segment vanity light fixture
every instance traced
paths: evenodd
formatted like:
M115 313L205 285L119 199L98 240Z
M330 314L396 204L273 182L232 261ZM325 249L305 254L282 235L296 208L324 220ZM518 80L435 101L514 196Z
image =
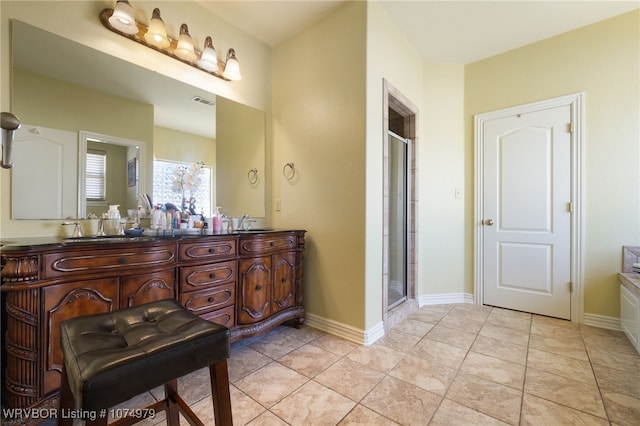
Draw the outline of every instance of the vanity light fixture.
M230 80L235 81L240 80L241 78L239 64L235 54L235 50L232 48L228 50L227 57L223 74L223 76Z
M177 56L186 61L193 62L197 57L194 47L192 38L189 33L187 24L183 23L180 28L180 34L178 39L177 46L174 52Z
M138 30L133 14L133 8L128 0L117 0L115 8L111 17L109 18L109 22L113 27L126 34L136 34Z
M147 42L148 43L160 48L165 48L169 46L170 42L167 36L166 28L164 22L161 17L159 8L155 8L153 11L151 21L150 19L148 30L144 37Z
M166 29L158 8L155 8L148 26L133 19L133 8L127 0L117 0L115 9L108 8L103 10L99 15L101 23L110 31L171 57L226 81L236 81L241 79L239 64L233 48L228 50L227 57L225 62L218 61L211 37L207 37L205 41L204 50L201 52L194 48L193 41L189 33L187 24L183 23L180 28L180 34L177 40L167 36Z
M210 36L207 36L205 40L204 48L202 52L200 60L198 62L198 66L208 71L217 72L218 70L218 64L217 55Z

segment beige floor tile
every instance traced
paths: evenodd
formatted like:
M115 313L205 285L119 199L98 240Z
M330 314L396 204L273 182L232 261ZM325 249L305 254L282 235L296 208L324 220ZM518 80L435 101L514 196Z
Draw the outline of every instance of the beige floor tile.
M522 391L525 372L525 366L474 352L470 352L465 359L459 371L467 375L471 375L495 382Z
M456 373L455 369L448 368L441 364L408 355L399 362L394 369L389 372L390 376L400 379L441 396L445 394Z
M595 378L591 364L587 361L583 361L547 352L534 349L530 349L528 355L528 362L527 367L534 368L554 374L584 382L592 385L596 385Z
M311 342L310 344L321 348L340 356L344 356L359 346L358 344L354 343L342 338L328 334L319 337Z
M275 360L297 348L304 344L304 343L293 337L284 333L275 333L272 335L267 335L268 337L250 344L249 347Z
M470 350L479 353L522 365L526 365L527 355L527 347L506 342L478 335Z
M253 426L288 426L288 423L278 417L270 411L265 411L259 416L246 425ZM235 424L235 418L234 420L234 426Z
M232 413L234 425L244 425L256 418L266 411L264 407L254 400L232 385L230 386L230 390Z
M468 318L463 311L455 311L445 316L438 324L453 329L465 332L476 334L480 331L485 321L476 320Z
M561 339L573 339L582 340L580 326L570 321L566 320L535 315L532 318L531 333Z
M455 369L459 368L466 355L467 351L463 349L447 344L425 338L419 342L409 354L413 356L441 364L447 367Z
M436 413L433 419L429 424L431 426L446 426L457 425L480 426L484 425L495 426L505 425L509 424L472 409L459 404L446 398L441 404Z
M521 426L560 425L605 426L609 424L607 420L602 418L561 405L530 395L524 394L521 421Z
M403 425L426 425L434 414L440 401L441 397L418 387L394 378L386 377L362 400L361 404L383 416Z
M634 397L640 399L640 370L632 371L624 371L594 364L593 366L598 383L600 388Z
M338 360L339 356L316 346L305 344L280 358L278 362L310 378L315 376L327 368Z
M446 399L451 399L459 404L483 413L507 423L514 425L518 424L521 406L522 392L506 386L474 376L458 374L446 395Z
M373 344L379 346L384 346L399 352L407 353L420 341L422 337L415 334L410 334L395 327L384 335L384 336ZM425 323L418 321L413 321L418 323L423 324L429 328L433 328L432 324ZM402 324L409 320L405 320Z
M489 323L485 323L479 333L479 335L501 341L522 346L527 346L529 342L529 333L527 332L516 330L495 325Z
M421 338L422 337L433 328L433 324L428 323L421 321L408 318L394 327L392 330L396 331L400 331L409 334L417 336Z
M466 350L470 348L476 338L476 334L468 333L463 331L457 330L438 324L425 336L425 338L454 346Z
M528 333L530 330L531 325L531 321L530 317L525 316L521 316L507 315L499 311L494 310L488 317L486 322L495 325L509 328Z
M592 363L624 371L631 373L640 371L640 357L637 352L635 353L621 351L615 347L587 347L588 354Z
M470 319L475 321L484 322L493 309L492 307L486 306L480 306L473 304L454 304L449 314L464 314L466 318Z
M375 412L361 405L357 405L339 424L341 426L370 426L374 425L379 426L395 426L399 424L391 420L382 416Z
M588 362L589 360L586 350L583 343L582 339L574 339L536 334L532 333L531 335L529 348L552 353L579 360Z
M326 335L326 333L320 330L308 326L304 326L299 329L287 325L283 325L276 328L277 332L282 333L287 336L298 340L301 342L307 343L319 337Z
M384 346L371 345L369 346L360 346L349 353L346 358L380 372L386 373L395 367L406 354Z
M346 358L343 358L315 377L315 381L355 401L359 401L379 383L385 375L380 372L372 369L362 364Z
M491 311L490 316L501 315L499 316L509 317L518 320L526 320L530 323L532 319L533 315L529 313L525 312L508 309L504 308L494 307Z
M269 410L291 425L336 425L357 403L320 384L310 381L276 404Z
M259 369L272 362L272 359L247 346L243 346L236 349L232 350L231 356L228 362L228 371L230 383L233 383L245 376Z
M427 306L420 309L414 312L409 315L408 319L416 320L432 324L438 323L450 310L448 307L442 308L438 308L435 306Z
M235 386L244 393L265 407L268 408L308 381L308 378L276 362L272 362L259 370L246 376L235 383Z
M597 386L578 381L532 368L528 368L526 373L525 384L525 393L532 395L585 412L592 414L599 417L606 418L605 412L602 400Z
M607 411L612 422L619 425L624 425L635 426L640 424L640 399L626 395L605 390L603 390L602 393Z

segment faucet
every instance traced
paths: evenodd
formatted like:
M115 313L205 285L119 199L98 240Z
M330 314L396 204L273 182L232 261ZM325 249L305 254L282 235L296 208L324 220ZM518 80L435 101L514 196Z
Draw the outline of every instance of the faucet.
M243 224L245 220L249 219L249 215L245 213L245 214L242 215L239 220L238 223L236 230L242 230L243 228Z

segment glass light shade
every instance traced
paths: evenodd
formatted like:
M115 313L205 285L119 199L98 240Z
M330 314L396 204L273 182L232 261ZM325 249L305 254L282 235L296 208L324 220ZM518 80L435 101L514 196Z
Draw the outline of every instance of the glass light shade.
M165 24L160 15L160 11L157 7L153 11L152 17L149 24L147 32L144 37L147 42L152 45L163 48L167 47L171 44L167 36Z
M109 19L111 26L121 32L128 34L137 34L138 28L134 19L132 5L126 0L118 0L112 15Z
M225 68L222 76L228 79L234 81L240 80L241 78L239 63L236 58L234 49L229 49L227 55L227 59L225 64Z
M187 61L194 61L197 57L194 48L193 42L191 37L189 33L187 24L182 24L180 30L180 35L178 39L177 46L174 52L178 57Z
M210 36L207 36L205 40L204 49L202 52L200 60L198 62L198 66L203 69L212 72L218 72L218 64L217 55L212 43L212 40Z

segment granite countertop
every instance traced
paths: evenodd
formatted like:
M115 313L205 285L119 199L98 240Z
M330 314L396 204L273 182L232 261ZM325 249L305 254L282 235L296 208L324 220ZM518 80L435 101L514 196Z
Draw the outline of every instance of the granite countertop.
M619 277L621 284L631 291L637 296L640 297L640 274L634 273L626 273L622 272L624 273L619 273Z
M281 232L296 231L289 229L254 229L256 230L238 231L227 233L216 234L210 231L180 230L174 230L174 233L165 234L154 230L146 230L142 236L115 235L116 236L92 237L69 238L61 237L39 237L3 238L0 242L0 251L8 252L13 251L26 250L36 247L48 246L52 247L57 246L66 246L94 244L114 244L130 242L144 242L192 239L204 237L225 237L252 234L251 235Z

